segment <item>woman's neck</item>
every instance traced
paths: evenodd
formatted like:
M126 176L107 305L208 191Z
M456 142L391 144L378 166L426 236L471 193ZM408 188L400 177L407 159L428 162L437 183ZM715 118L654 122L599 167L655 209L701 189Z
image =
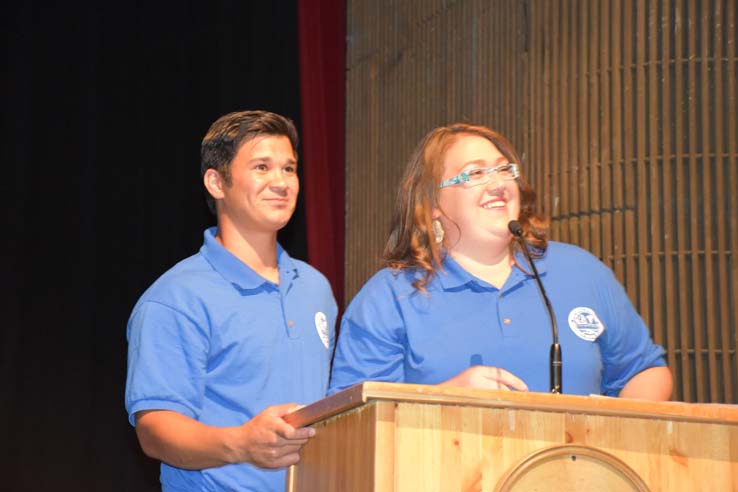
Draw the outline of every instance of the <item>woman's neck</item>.
M448 252L458 264L468 272L476 277L489 283L499 289L501 289L512 271L513 259L510 253L509 244L503 248L481 253L478 251L467 251L451 249Z

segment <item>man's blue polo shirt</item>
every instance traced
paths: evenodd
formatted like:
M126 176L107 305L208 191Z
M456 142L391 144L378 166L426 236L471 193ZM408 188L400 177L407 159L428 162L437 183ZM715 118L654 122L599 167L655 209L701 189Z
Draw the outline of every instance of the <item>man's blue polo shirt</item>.
M280 285L267 281L226 250L215 239L216 227L204 232L204 243L199 253L179 263L157 280L143 295L134 308L128 324L129 345L126 406L131 424L137 411L157 409L172 410L211 426L239 426L270 405L293 402L306 404L322 398L326 393L337 307L328 282L319 272L305 263L291 258L278 244L277 249ZM165 491L284 491L284 470L265 470L246 464L232 465L198 471L185 470L161 464L161 480Z
M549 318L534 278L515 267L501 290L471 275L447 255L443 267L426 288L427 294L415 290L411 284L421 276L417 271L383 269L370 279L352 301L343 318L332 373L329 394L366 380L428 384L440 383L475 365L498 366L523 379L531 391L549 392L549 352L552 338ZM565 393L616 395L634 375L649 367L665 365L662 348L651 341L647 328L609 268L589 253L572 245L550 242L545 256L535 262L555 313L563 355L563 388ZM525 259L521 256L518 260L525 267Z

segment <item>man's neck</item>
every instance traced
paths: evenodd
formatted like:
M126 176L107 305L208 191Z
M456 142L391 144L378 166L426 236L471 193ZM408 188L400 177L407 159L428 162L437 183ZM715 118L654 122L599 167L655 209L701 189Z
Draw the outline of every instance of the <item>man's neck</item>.
M216 238L226 249L261 276L274 283L279 283L279 273L277 261L277 232L243 231L226 221L220 221Z

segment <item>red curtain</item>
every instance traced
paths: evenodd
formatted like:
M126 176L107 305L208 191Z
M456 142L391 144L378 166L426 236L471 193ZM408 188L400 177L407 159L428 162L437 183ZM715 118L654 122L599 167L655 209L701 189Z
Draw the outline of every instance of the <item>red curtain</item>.
M331 284L340 309L343 309L344 249L345 82L346 0L298 0L298 8L302 141L304 170L303 179L309 262L326 276Z

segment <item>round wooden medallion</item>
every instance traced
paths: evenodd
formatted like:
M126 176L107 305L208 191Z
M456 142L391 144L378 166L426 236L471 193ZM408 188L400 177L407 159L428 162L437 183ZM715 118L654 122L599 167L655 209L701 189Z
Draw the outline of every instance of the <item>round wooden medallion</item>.
M523 492L546 491L577 492L581 491L616 492L649 492L648 488L639 475L621 460L610 454L590 447L577 445L563 445L543 449L526 456L500 479L494 492Z

